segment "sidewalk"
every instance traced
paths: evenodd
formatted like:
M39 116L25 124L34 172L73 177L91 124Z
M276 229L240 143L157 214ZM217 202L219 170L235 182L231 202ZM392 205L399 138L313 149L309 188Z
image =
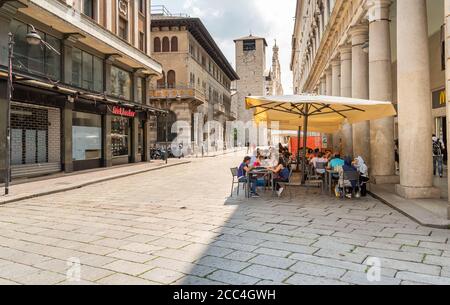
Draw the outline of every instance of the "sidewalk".
M448 201L445 199L405 199L399 196L395 192L395 185L370 185L370 192L372 196L417 222L424 226L443 229L450 229L450 222L447 218ZM443 196L447 196L447 192Z
M67 191L110 180L116 179L147 172L180 165L190 163L190 161L183 159L169 159L167 166L164 161L153 161L150 163L142 163L104 169L100 169L68 174L58 174L47 179L40 178L39 180L22 183L20 181L10 187L10 195L4 196L3 185L0 190L2 192L0 196L0 205L27 199Z

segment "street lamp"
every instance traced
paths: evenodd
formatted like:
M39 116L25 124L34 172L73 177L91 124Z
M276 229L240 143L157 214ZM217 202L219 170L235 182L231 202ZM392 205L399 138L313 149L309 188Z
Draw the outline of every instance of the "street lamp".
M7 107L6 114L7 118L6 151L6 158L5 181L5 195L9 195L9 189L11 177L11 103L13 88L13 71L14 45L15 44L14 37L14 33L8 33L9 38L8 47L8 71L7 94ZM36 46L42 44L48 49L54 52L59 55L61 54L53 47L43 40L33 25L29 25L30 29L31 28L26 36L27 44Z

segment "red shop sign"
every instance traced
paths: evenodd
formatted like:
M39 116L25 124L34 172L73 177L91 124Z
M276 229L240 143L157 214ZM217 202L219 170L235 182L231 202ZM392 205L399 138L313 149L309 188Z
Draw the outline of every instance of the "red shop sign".
M112 113L116 115L128 117L135 117L136 113L135 111L123 108L124 107L114 106L112 110Z

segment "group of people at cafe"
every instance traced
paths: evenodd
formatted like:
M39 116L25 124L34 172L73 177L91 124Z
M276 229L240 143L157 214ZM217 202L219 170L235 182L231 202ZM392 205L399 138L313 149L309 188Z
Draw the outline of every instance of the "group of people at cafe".
M334 153L330 150L323 151L319 149L313 150L308 148L306 156L306 162L310 169L309 173L324 179L326 174L331 173L332 181L336 196L341 198L344 194L348 197L363 197L367 196L367 184L369 180L369 170L364 159L360 156L353 158L347 156L343 157L338 153ZM257 175L250 174L256 169L264 169L272 172L273 181L273 185L278 196L281 197L284 190L283 183L289 182L290 178L292 165L296 162L296 157L290 153L289 148L279 144L278 154L273 147L267 151L263 152L257 149L252 157L250 156L245 157L238 169L238 174L239 182L250 183L250 196L257 199L259 195L257 192L258 187L266 187L268 182ZM346 181L344 178L344 172L356 172L359 179L352 181Z

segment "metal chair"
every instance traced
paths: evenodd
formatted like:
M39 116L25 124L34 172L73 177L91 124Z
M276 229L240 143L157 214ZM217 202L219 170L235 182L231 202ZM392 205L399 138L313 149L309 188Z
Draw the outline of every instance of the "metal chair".
M292 199L292 194L291 187L298 186L294 183L292 183L293 171L294 171L292 167L290 170L289 177L287 182L279 182L280 186L284 187L286 190L289 189L290 199ZM274 191L275 189L275 184L274 186Z
M307 167L307 176L305 181L305 185L308 191L310 186L314 186L320 188L321 188L321 192L323 193L324 179L323 175L319 175L316 171L312 165Z
M356 185L356 189L360 187L359 179L360 180L359 172L355 171L344 171L342 175L342 180L343 178L342 185L342 190L343 188L342 194L342 198L345 199L347 194L347 189L351 187L350 186L346 186L346 182L350 183L350 185L353 181ZM352 185L351 188L352 190L351 195L353 195L356 190Z
M237 196L239 196L240 190L240 185L242 184L245 190L246 183L247 183L246 181L244 182L239 181L238 172L238 168L236 167L237 168L232 168L230 169L232 176L233 180L232 181L231 193L231 197L233 197L233 193L234 187L237 183Z

